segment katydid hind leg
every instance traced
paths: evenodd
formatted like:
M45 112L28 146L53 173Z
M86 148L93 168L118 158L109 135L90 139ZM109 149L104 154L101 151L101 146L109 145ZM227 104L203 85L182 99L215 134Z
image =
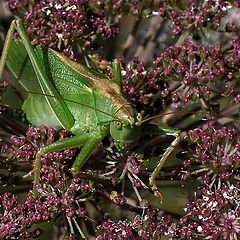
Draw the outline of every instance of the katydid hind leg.
M16 28L19 34L23 44L24 45L27 52L35 73L38 81L41 87L42 93L40 94L44 94L47 101L49 105L63 127L69 130L74 124L74 119L71 113L66 104L52 83L51 80L45 71L42 64L41 60L37 55L29 39L23 24L22 20L15 20Z
M56 151L60 151L69 148L75 148L81 146L83 146L79 154L76 158L75 162L73 163L72 170L73 174L77 174L88 159L90 157L96 146L106 135L106 132L97 132L87 133L80 135L74 136L64 140L55 142L49 145L45 146L41 149L38 152L35 159L34 176L34 180L33 195L37 197L37 187L39 183L41 167L41 157L45 154Z
M1 78L3 73L4 67L6 63L9 50L9 49L11 45L12 40L14 32L16 28L15 21L12 21L12 22L8 31L5 41L1 57L0 64L0 80Z
M44 94L47 101L52 110L61 124L61 126L69 130L74 124L74 119L71 113L66 104L62 98L53 85L49 77L44 70L42 65L41 60L35 51L27 35L25 28L24 28L22 20L18 19L20 20L15 20L11 23L5 42L1 58L0 67L0 78L1 78L6 61L7 61L9 50L11 47L12 40L15 29L18 31L21 40L29 57L38 81L41 87L42 92L39 92L39 94ZM33 89L29 89L30 92Z

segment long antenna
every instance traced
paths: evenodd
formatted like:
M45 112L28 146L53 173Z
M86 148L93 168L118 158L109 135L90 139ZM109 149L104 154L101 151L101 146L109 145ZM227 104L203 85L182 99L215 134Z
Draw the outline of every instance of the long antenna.
M176 113L178 113L178 111L170 111L172 112L167 112L158 114L147 118L140 122L143 123L144 123L156 118L164 116L169 115ZM187 112L186 114L193 113L198 113L202 111L189 111L191 112Z
M63 100L69 102L74 103L78 105L83 106L101 113L107 115L105 116L109 116L114 120L122 121L123 120L115 116L97 108L74 100L66 98L63 98ZM141 124L145 123L156 118L164 116L169 115L176 113L178 113L178 111L170 111L172 112L167 112L158 114L147 118L142 120L140 123ZM27 93L38 95L45 97L45 96L48 97L57 98L59 97L55 96L52 95L39 92L31 91L23 89L20 91L23 91ZM191 111L186 113L186 114L193 113L197 113L201 112L201 110L199 111ZM115 113L116 113L124 106L123 106L118 109L117 109ZM133 104L129 103L130 106L133 106L131 105Z
M84 103L79 102L71 99L63 98L63 100L69 102L74 103L78 105L83 106L88 108L99 112L108 116L112 117L114 121L115 120L121 121L123 120L116 117L115 116L108 113L95 107L88 105ZM25 90L26 89L22 90L25 91L25 92L46 97L58 98L59 97L48 94L32 91L26 90Z

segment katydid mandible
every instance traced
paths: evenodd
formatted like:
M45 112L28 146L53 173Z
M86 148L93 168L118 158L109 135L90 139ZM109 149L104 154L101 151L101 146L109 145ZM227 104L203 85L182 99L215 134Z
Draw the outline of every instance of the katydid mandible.
M142 131L148 130L152 134L167 134L176 136L175 140L166 150L149 179L150 185L155 194L160 196L155 181L165 161L180 141L180 137L175 130L164 129L152 124L148 124L150 128L142 120L140 115L122 94L121 89L121 78L119 62L116 60L114 63L114 80L112 81L102 74L75 62L63 55L51 49L32 46L21 20L14 20L11 25L7 35L0 64L0 78L2 75L5 63L14 76L28 93L28 96L23 105L23 109L29 122L36 126L44 125L56 129L64 128L72 132L74 136L42 147L36 155L35 161L33 195L37 195L41 166L41 157L50 152L63 150L69 148L82 147L80 152L72 166L71 170L73 174L77 174L93 152L97 144L105 138L110 133L118 150L127 150L131 149L138 143ZM20 36L20 40L12 40L12 36L16 28Z

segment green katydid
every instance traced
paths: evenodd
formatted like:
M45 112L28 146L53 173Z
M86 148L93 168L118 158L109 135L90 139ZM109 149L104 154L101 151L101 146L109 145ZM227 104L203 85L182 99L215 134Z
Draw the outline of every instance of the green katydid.
M180 137L176 130L164 129L152 124L146 126L145 122L130 103L123 96L121 90L121 78L119 62L116 60L114 63L114 81L110 81L106 76L91 69L75 62L55 51L51 49L46 49L32 46L21 20L16 20L12 22L6 39L0 64L0 75L1 77L6 62L9 69L23 87L29 94L23 105L28 121L35 126L44 125L55 129L64 128L72 132L74 136L65 140L59 141L41 148L36 155L34 173L34 183L33 194L37 196L37 186L39 182L41 166L41 158L43 155L53 151L59 151L64 149L82 146L81 150L74 163L71 169L73 174L77 174L91 155L98 143L102 140L110 133L118 150L127 150L133 148L138 142L142 131L146 129L152 134L167 134L176 136L175 140L166 150L150 177L150 185L155 194L159 194L156 187L155 179L158 175L165 161L180 141ZM20 36L20 40L13 41L11 37L16 29Z

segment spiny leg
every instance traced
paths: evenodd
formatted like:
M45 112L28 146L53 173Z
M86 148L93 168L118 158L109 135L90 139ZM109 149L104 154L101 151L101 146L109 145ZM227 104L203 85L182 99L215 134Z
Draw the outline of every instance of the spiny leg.
M94 150L99 142L107 135L103 134L105 135L102 135L98 133L93 133L95 134L91 134L89 139L88 140L82 148L79 154L76 158L76 159L73 164L71 170L74 175L76 175L80 170L87 160L91 155Z
M13 36L14 32L16 28L16 24L13 20L8 31L5 41L2 53L0 64L0 77L1 79L4 68L7 58L9 50Z
M85 135L74 136L70 138L60 141L55 142L49 145L45 146L38 151L36 155L34 167L34 178L33 191L33 195L36 196L37 194L37 185L39 184L41 167L41 157L45 154L50 153L48 152L60 151L65 149L70 148L78 147L84 144L89 138L88 134L83 134Z
M159 175L161 170L165 163L168 158L179 144L181 140L181 138L180 134L177 134L175 139L171 144L166 150L159 161L156 167L152 173L149 179L149 183L151 188L154 193L154 195L162 200L162 196L158 189L156 182L156 179Z
M81 168L88 159L94 150L97 144L104 138L106 134L103 134L103 132L93 132L91 133L87 133L82 135L76 136L71 137L67 139L53 143L40 149L36 155L35 161L34 174L33 196L36 197L38 193L38 189L37 189L39 182L40 178L41 164L41 157L45 154L50 153L48 152L60 151L69 148L73 148L78 147L84 145L81 150L74 163L72 167L72 170L73 174L77 174L80 170Z

